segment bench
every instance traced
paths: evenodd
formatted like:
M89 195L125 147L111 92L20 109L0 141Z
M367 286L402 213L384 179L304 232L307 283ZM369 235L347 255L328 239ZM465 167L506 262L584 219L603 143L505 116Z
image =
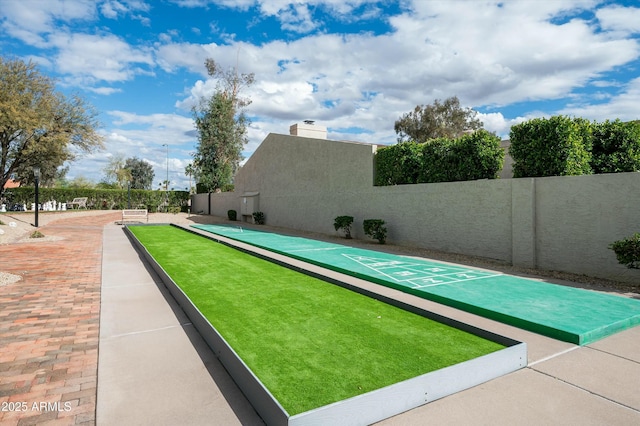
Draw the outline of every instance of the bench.
M126 210L122 210L122 224L126 221L133 220L138 221L144 218L147 223L148 221L148 211L145 209L128 209Z
M88 199L88 197L80 197L78 198L74 198L73 201L67 203L67 206L70 207L74 205L77 206L78 209L82 207L83 208L87 208L86 204Z

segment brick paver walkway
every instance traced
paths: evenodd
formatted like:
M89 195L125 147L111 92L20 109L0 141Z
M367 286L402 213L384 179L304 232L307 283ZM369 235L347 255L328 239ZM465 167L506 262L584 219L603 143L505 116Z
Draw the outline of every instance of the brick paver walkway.
M40 228L41 232L47 236L59 236L62 240L19 243L0 246L0 270L22 276L21 281L0 288L0 425L95 425L102 248L103 226L120 218L120 213L107 213L102 215L60 219Z

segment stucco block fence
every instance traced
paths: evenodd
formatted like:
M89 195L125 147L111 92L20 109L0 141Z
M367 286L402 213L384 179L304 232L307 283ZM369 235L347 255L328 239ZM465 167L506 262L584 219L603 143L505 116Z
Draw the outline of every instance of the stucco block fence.
M506 179L377 187L373 185L375 145L270 134L236 176L235 192L193 195L192 212L226 217L229 209L236 210L240 218L250 221L250 215L240 216L249 199L251 206L264 212L267 225L336 235L333 225L334 218L341 215L354 216L353 238L366 239L361 225L364 219L384 219L388 230L387 242L501 260L520 267L562 271L630 282L640 282L640 271L628 269L618 263L608 244L640 231L640 173L627 173L562 177Z

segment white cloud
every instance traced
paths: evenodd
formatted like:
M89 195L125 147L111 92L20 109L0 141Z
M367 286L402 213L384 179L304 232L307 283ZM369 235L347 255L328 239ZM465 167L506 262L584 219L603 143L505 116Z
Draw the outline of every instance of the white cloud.
M636 34L640 33L640 8L634 7L625 7L618 5L613 5L613 6L602 8L596 12L596 16L603 30L611 32L618 36L622 36L630 34Z
M101 5L100 10L103 15L104 16L110 19L117 19L119 14L126 13L128 8L124 5L118 1L106 1Z
M96 3L92 0L78 0L71 2L64 0L50 0L46 1L38 0L23 0L19 1L0 1L0 15L6 19L5 23L10 23L16 27L34 34L48 33L54 31L56 21L67 23L74 21L85 21L94 19L96 14Z
M413 11L391 18L394 33L377 36L369 34L348 35L318 34L287 42L275 41L259 46L234 44L221 46L174 45L161 48L174 53L160 55L170 68L175 60L193 69L194 64L184 64L184 58L194 61L199 55L198 68L206 55L228 59L231 67L238 57L241 69L256 72L256 84L247 93L254 100L248 112L262 119L281 120L280 132L286 132L290 123L306 119L315 119L330 127L367 129L375 134L362 133L362 137L377 142L395 141L392 129L394 120L415 106L457 95L463 104L471 107L486 105L500 106L530 100L564 98L603 74L638 58L640 50L637 40L610 37L600 33L590 22L568 18L562 25L550 22L551 17L568 14L571 7L588 7L594 2L553 2L506 2L502 7L490 2L454 2L415 2ZM202 79L190 89L188 98L176 105L183 107L191 105L201 96L210 94L215 85ZM493 131L504 135L510 125L520 119L488 114L485 118ZM283 1L261 5L266 13L275 13L290 3ZM345 134L357 138L358 134Z
M498 112L499 113L478 113L477 118L483 122L483 128L491 132L494 132L503 139L508 139L510 128L514 125L518 124L535 117L535 115L529 115L526 117L519 117L512 119L508 119L503 116L503 114Z
M56 58L57 69L62 73L79 79L89 86L97 82L118 82L130 80L137 74L149 73L149 67L153 66L154 62L152 54L144 48L140 49L131 46L123 40L113 35L68 34L63 32L54 34L50 38L50 45L56 47L59 52ZM146 70L139 66L146 66Z
M174 72L180 68L185 68L193 72L206 75L206 69L204 65L206 57L213 57L218 47L216 44L203 45L188 43L168 43L157 45L155 53L157 63L165 72Z
M122 89L118 89L110 87L86 87L85 91L86 90L90 92L98 94L107 96L116 93L122 92Z
M150 10L148 4L140 0L108 0L100 3L93 0L76 0L72 1L60 0L24 0L20 1L0 1L0 11L4 19L1 23L3 31L31 46L46 49L53 49L58 52L55 58L55 70L63 75L63 84L78 86L98 94L110 94L119 90L102 87L94 87L95 83L103 81L108 83L126 81L138 74L148 74L154 63L153 57L147 47L138 48L130 45L120 38L111 34L90 34L70 31L70 26L83 22L91 22L98 18L98 10L108 18L115 19L124 14L130 14L132 18L144 21L148 18L133 14L137 12ZM147 69L139 68L146 65Z
M609 98L608 102L598 103L587 103L569 106L559 111L557 113L573 116L582 117L599 121L620 119L624 121L636 120L640 119L640 77L632 80L628 83L620 93Z

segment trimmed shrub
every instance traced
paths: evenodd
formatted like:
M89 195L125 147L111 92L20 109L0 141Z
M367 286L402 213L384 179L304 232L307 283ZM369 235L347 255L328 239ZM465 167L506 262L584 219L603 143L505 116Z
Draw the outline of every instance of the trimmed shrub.
M379 219L365 219L363 222L364 233L368 236L372 238L377 240L381 244L385 244L386 240L387 229L384 225L386 221Z
M154 213L160 205L165 205L166 196L168 199L168 206L176 208L180 211L187 212L189 196L189 191L181 191L131 190L96 189L48 188L39 187L39 199L41 203L52 200L60 202L67 202L80 197L87 197L87 209L119 210L128 208L129 200L132 208L145 208ZM5 191L5 196L10 204L25 204L30 205L35 199L35 187L19 187Z
M352 239L351 232L351 227L354 220L354 216L339 216L334 219L334 227L336 231L342 229L345 235L345 239Z
M235 210L228 210L227 213L228 219L231 221L236 221L237 219L237 211Z
M422 159L419 170L418 183L430 183L445 182L449 181L452 175L450 169L453 165L453 140L442 138L433 139L421 145Z
M611 173L640 171L640 122L622 122L618 119L612 122L608 120L604 122L593 125L593 133L592 156L591 165L594 173Z
M421 162L421 150L420 145L414 142L404 142L378 149L375 158L375 185L380 186L406 184L412 184L417 183Z
M504 150L500 147L501 138L485 130L480 130L472 133L467 134L456 140L453 146L453 156L455 160L455 167L451 169L455 171L455 175L451 177L450 181L463 181L485 179L497 179L503 167L504 157Z
M513 169L514 178L591 174L591 125L587 120L562 116L554 116L548 119L544 118L533 119L519 124L512 127L510 133L511 144L509 151L514 160Z
M504 152L500 146L500 138L483 129L456 139L439 138L430 140L426 143L406 142L379 149L375 157L376 175L375 184L380 186L401 184L445 182L497 178L504 162Z
M457 139L453 140L442 138L432 140L422 145L422 162L418 182L425 183L464 181L483 179L496 179L503 165L504 157L504 151L500 146L500 138L483 129L473 133L464 135Z
M265 224L265 216L263 212L258 211L251 214L253 215L254 223L257 224L261 225Z
M619 263L626 266L627 268L640 269L640 233L636 233L632 236L615 242L609 245L609 249L613 250Z

